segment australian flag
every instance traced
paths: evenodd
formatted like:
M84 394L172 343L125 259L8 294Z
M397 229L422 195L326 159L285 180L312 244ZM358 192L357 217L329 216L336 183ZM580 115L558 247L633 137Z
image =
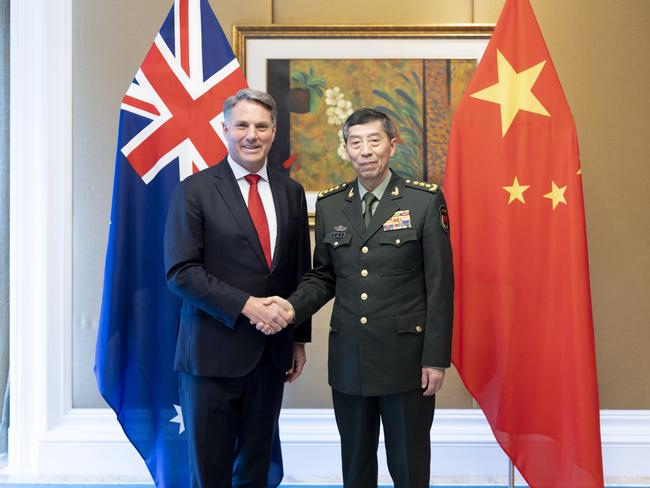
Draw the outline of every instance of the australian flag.
M157 486L173 488L189 486L187 444L179 398L177 373L172 370L181 301L167 289L163 261L163 231L170 195L178 182L191 174L221 161L227 154L221 129L223 101L247 85L241 69L207 0L176 0L121 103L113 196L100 321L96 350L95 374L101 394L114 411L127 437L143 458ZM282 478L282 464L277 435L269 482L269 486L277 486Z

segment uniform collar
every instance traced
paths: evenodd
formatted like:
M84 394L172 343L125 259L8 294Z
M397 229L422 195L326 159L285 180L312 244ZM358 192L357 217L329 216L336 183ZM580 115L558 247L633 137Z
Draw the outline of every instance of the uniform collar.
M385 178L372 192L379 201L382 197L392 177L392 172L393 171L389 170ZM363 199L364 195L369 192L357 179L357 183L359 194L359 198Z

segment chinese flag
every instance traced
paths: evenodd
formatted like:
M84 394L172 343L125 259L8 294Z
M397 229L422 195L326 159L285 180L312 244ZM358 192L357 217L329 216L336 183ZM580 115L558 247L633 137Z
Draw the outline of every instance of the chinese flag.
M581 171L575 125L557 75L528 0L507 0L493 36L453 119L446 173L445 188L450 218L456 282L453 361L467 387L485 413L497 440L531 487L603 487L598 396Z

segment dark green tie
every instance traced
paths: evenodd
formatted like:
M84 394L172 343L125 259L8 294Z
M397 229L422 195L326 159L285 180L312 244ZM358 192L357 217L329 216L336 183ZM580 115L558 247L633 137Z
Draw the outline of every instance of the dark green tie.
M377 199L375 195L371 192L368 192L364 195L363 200L365 203L365 210L363 215L364 225L366 230L372 218L372 205Z

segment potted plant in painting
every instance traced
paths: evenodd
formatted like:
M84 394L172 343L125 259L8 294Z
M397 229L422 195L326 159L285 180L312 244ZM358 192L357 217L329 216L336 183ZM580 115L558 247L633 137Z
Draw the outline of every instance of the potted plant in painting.
M318 101L323 95L322 87L327 83L323 78L315 77L313 67L307 73L302 71L295 71L291 72L292 87L289 91L287 98L287 103L290 111L296 113L303 113L314 112L317 107Z

